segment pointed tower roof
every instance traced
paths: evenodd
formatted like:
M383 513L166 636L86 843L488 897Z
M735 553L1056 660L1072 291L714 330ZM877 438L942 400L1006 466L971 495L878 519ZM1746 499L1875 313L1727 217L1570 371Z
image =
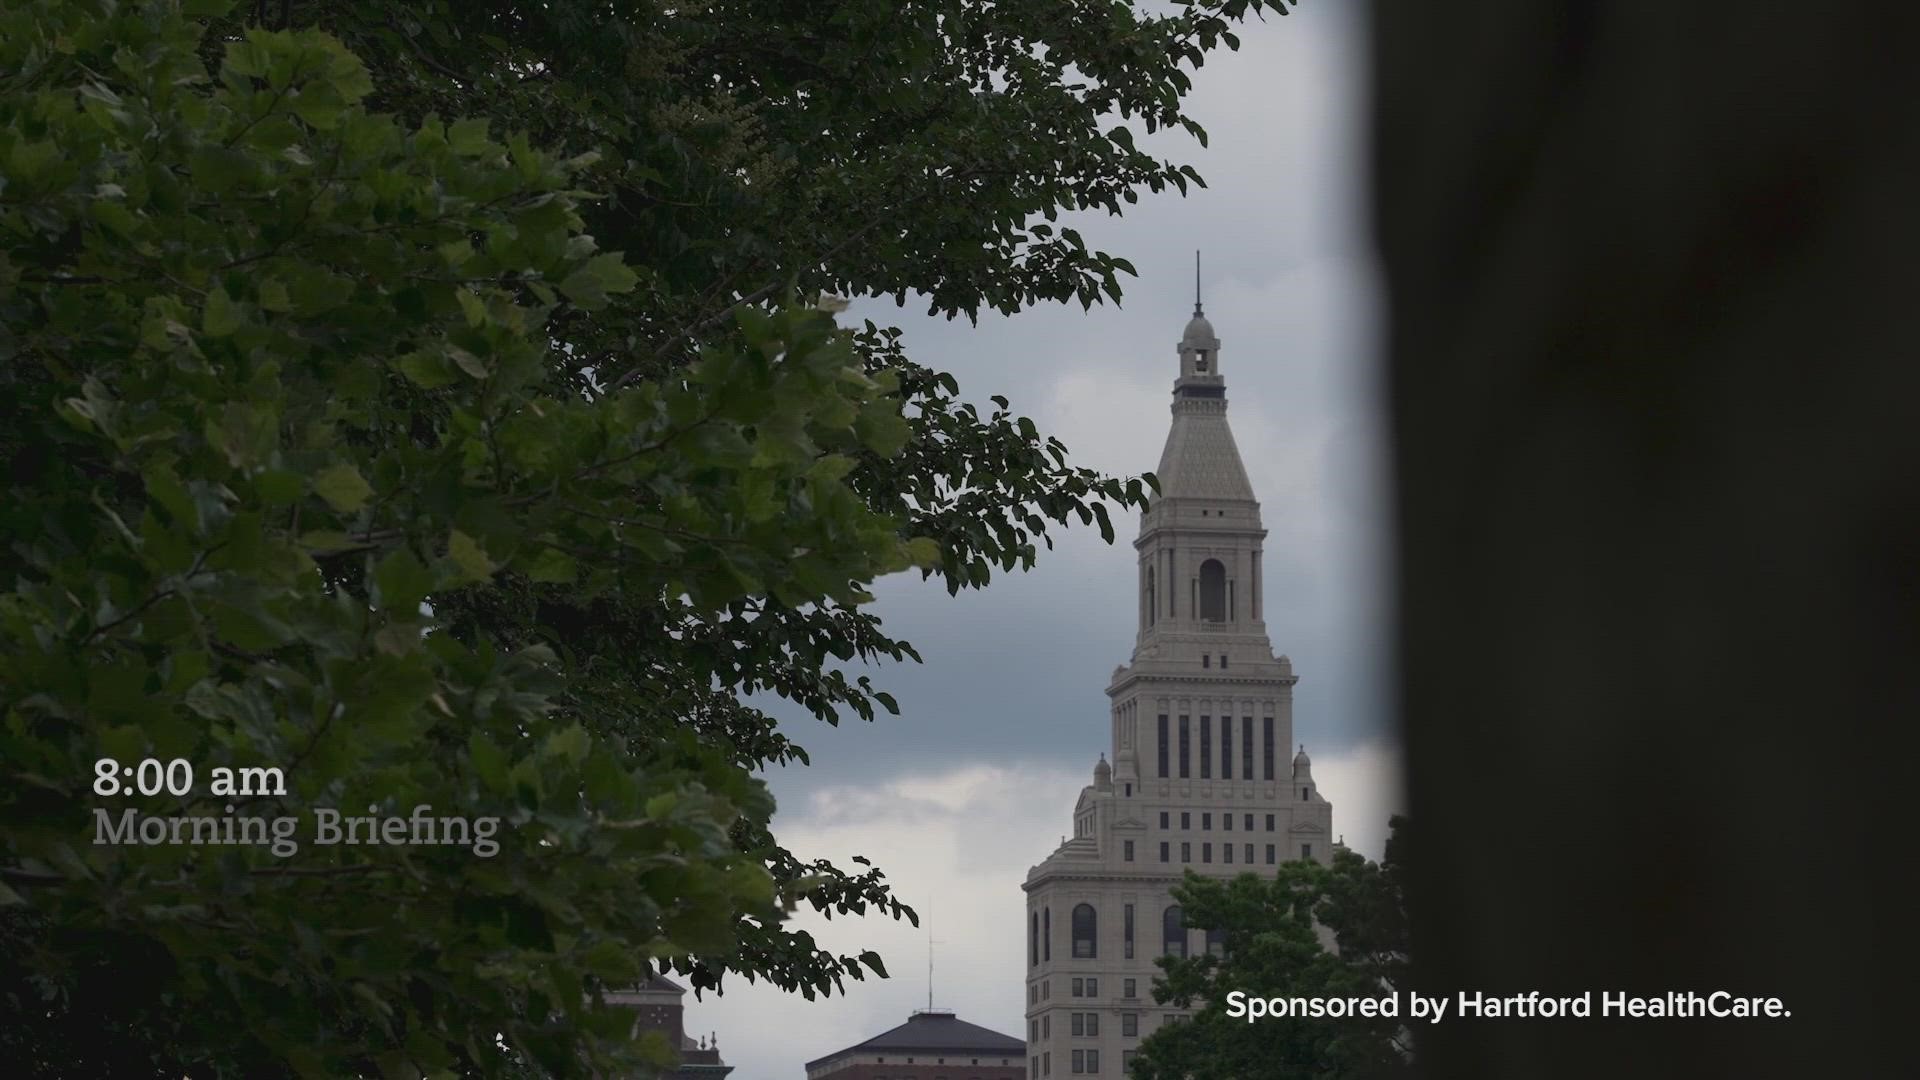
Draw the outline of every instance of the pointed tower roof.
M1181 361L1173 392L1172 421L1156 475L1160 482L1160 497L1255 501L1254 494L1226 417L1226 389L1220 366L1220 343L1210 322L1204 317L1200 291L1199 252L1195 252L1195 310L1176 349Z

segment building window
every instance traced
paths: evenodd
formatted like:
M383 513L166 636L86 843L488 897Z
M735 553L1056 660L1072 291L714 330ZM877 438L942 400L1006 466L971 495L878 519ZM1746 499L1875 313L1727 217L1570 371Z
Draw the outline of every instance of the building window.
M1161 829L1169 829L1170 815L1168 811L1161 811L1159 814L1159 825Z
M1224 565L1216 559L1208 559L1201 564L1199 572L1199 598L1200 618L1204 621L1221 622L1226 620L1226 578Z
M1158 716L1158 776L1163 779L1169 777L1169 719L1167 715L1162 714Z
M1050 1000L1050 980L1043 980L1041 986L1041 994L1042 1000Z
M1224 930L1207 930L1206 935L1207 951L1210 956L1224 956L1225 936Z
M1190 745L1189 718L1182 714L1178 719L1178 777L1184 779L1189 778Z
M1040 1037L1039 1034L1039 1020L1030 1020L1030 1027L1029 1042L1038 1042Z
M1308 801L1309 797L1309 792L1307 788L1303 787L1300 790L1300 797L1301 801Z
M1130 903L1123 906L1123 947L1124 959L1132 959L1134 955L1134 905Z
M1050 962L1051 931L1050 922L1050 907L1044 907L1042 913L1042 960Z
M1223 862L1230 864L1234 862L1234 847L1231 843L1223 844Z
M1270 844L1265 847L1265 862L1270 865L1275 864L1276 858L1276 850L1275 845Z
M1127 999L1132 999L1136 997L1136 980L1132 978L1123 980L1123 997Z
M1312 859L1312 845L1308 843L1302 845L1302 859Z
M1220 738L1222 758L1221 779L1230 781L1233 777L1233 747L1231 725L1231 718L1223 715L1220 719Z
M1051 1070L1050 1051L1042 1053L1042 1076L1050 1076Z
M1125 1037L1138 1037L1138 1013L1123 1013L1121 1017L1121 1034Z
M1252 813L1244 814L1244 829L1247 831L1254 831L1254 819Z
M1072 954L1075 959L1090 959L1096 957L1096 914L1092 904L1082 903L1074 907L1071 918Z
M1242 717L1242 779L1249 781L1253 780L1254 758L1253 750L1254 732L1252 717Z
M1203 656L1203 669L1210 669L1211 665L1211 655L1207 654Z
M1037 966L1040 961L1040 917L1037 912L1031 914L1030 941L1030 966Z
M1265 831L1271 832L1275 831L1276 823L1275 815L1269 814L1265 816Z
M1043 1038L1050 1038L1051 1034L1051 1026L1050 1024L1051 1014L1049 1013L1042 1018L1042 1034Z
M1131 783L1127 783L1123 785L1124 793L1123 797L1130 798L1131 796Z
M1210 779L1212 775L1212 729L1209 716L1200 716L1199 721L1200 747L1200 778L1205 779Z
M1080 1074L1084 1073L1084 1050L1075 1049L1071 1053L1071 1072L1074 1074Z
M1233 822L1235 817L1230 813L1225 813L1222 815L1223 827L1226 831L1232 831L1234 827Z
M1097 978L1087 978L1087 997L1098 997L1098 982Z
M1254 850L1254 845L1250 843L1244 845L1244 862L1250 865L1255 862Z
M1220 667L1225 670L1229 666L1227 654L1220 654Z
M1202 831L1210 831L1212 827L1212 816L1210 812L1202 812Z
M1099 1051L1096 1049L1090 1049L1086 1051L1087 1061L1087 1073L1096 1075L1099 1071Z
M1129 862L1134 861L1134 841L1127 840L1123 842L1123 856L1124 860Z
M1183 841L1181 845L1181 861L1186 864L1191 862L1191 843Z
M1160 862L1165 863L1170 862L1170 843L1163 840L1160 844Z
M1073 1036L1085 1036L1083 1014L1078 1012L1074 1012L1070 1014L1070 1034Z
M1212 846L1209 842L1202 844L1202 863L1211 863Z
M1123 1069L1123 1073L1129 1072L1133 1066L1134 1059L1137 1052L1133 1050L1123 1050L1121 1060Z
M1274 763L1275 759L1274 734L1274 720L1270 717L1263 719L1263 736L1264 740L1263 755L1263 771L1265 780L1272 781L1275 777Z
M1189 830L1191 827L1191 819L1190 812L1181 812L1180 828L1183 830Z
M1070 996L1074 998L1079 998L1083 996L1084 979L1076 977L1071 980L1070 987Z
M1091 1037L1097 1037L1099 1034L1099 1013L1087 1013L1085 1016L1086 1036Z

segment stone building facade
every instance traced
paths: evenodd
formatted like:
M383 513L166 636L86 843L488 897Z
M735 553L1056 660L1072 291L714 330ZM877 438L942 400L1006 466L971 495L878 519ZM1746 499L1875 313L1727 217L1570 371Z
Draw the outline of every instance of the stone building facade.
M1169 891L1186 870L1220 876L1272 871L1283 860L1332 861L1331 805L1317 788L1305 750L1291 755L1294 672L1288 657L1274 654L1262 619L1262 517L1229 426L1218 340L1197 301L1179 345L1171 424L1157 473L1161 489L1143 515L1137 540L1138 631L1131 662L1115 669L1109 687L1111 764L1104 753L1074 807L1072 836L1027 875L1026 1030L1029 1076L1122 1076L1140 1040L1175 1014L1151 1000L1156 958L1166 952L1192 953L1210 946L1206 932L1185 929Z

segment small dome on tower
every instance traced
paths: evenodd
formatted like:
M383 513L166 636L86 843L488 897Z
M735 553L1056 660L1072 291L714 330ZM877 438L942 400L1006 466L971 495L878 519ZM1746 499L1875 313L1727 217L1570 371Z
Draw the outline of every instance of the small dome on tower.
M1102 753L1094 771L1095 788L1099 790L1106 790L1112 787L1112 768L1108 763Z
M1182 345L1206 345L1218 340L1209 320L1202 314L1196 311L1195 315L1191 318L1182 335Z
M1310 758L1304 750L1304 745L1302 744L1292 762L1293 767L1297 770L1303 768L1310 768L1311 764Z

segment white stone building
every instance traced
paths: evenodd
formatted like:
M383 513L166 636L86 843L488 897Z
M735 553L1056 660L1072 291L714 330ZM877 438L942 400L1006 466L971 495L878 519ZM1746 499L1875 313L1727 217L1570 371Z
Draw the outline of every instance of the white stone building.
M1138 631L1131 663L1117 668L1109 685L1112 763L1103 755L1075 805L1073 835L1027 875L1027 1036L1029 1076L1122 1076L1139 1040L1175 1014L1150 997L1158 955L1208 948L1207 933L1182 929L1170 892L1185 870L1220 876L1272 871L1284 859L1332 860L1331 805L1317 789L1305 751L1291 755L1293 669L1287 657L1274 655L1263 623L1261 552L1266 531L1227 419L1219 342L1196 297L1195 311L1178 346L1180 369L1173 388L1172 422L1157 472L1161 490L1143 515L1138 539Z

